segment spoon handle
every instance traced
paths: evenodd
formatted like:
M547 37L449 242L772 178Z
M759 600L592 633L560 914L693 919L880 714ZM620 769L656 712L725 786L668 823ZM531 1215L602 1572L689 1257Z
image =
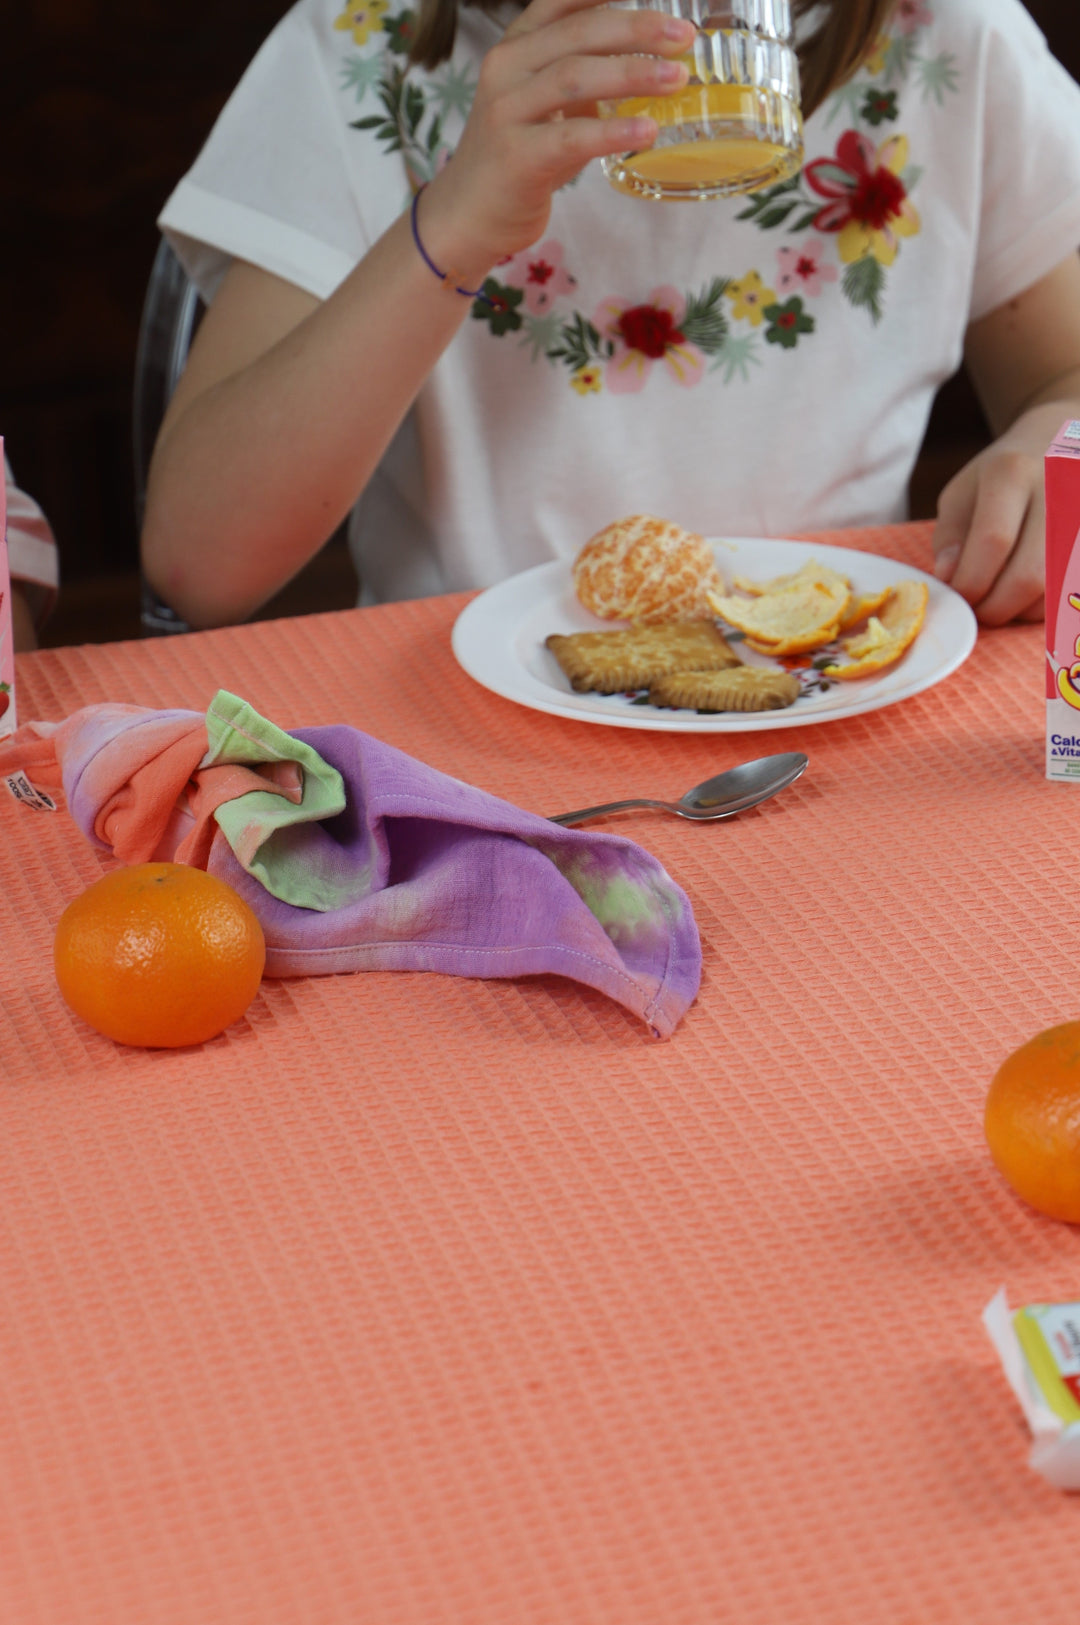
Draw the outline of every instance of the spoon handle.
M669 803L654 800L635 798L573 811L551 817L547 820L563 826L573 825L606 814L636 808L654 808L670 811L674 810Z

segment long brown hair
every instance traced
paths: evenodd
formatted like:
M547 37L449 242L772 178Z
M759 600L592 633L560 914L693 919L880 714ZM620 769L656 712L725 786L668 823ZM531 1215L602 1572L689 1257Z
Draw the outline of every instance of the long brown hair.
M807 118L832 91L851 77L885 27L896 0L791 0L796 19L819 8L825 12L820 24L799 50L803 113ZM431 70L449 57L454 45L459 5L471 4L489 12L498 9L504 0L420 0L419 11L409 62Z

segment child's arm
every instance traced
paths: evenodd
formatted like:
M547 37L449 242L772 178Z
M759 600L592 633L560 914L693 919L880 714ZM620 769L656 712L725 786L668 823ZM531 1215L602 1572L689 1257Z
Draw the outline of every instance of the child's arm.
M969 327L965 360L997 440L962 469L940 492L934 542L937 574L970 601L984 625L999 625L1016 618L1039 620L1043 613L1044 554L1043 455L1065 418L1080 418L1080 256L1074 254L1030 289Z
M351 509L423 383L470 310L470 302L440 282L416 251L408 216L397 220L325 303L244 262L234 262L198 332L185 373L162 426L151 469L143 544L144 569L157 592L187 620L199 626L243 618L288 580L320 547ZM658 130L652 119L598 119L595 103L677 88L688 76L684 64L661 60L687 50L694 28L655 11L619 11L594 0L533 0L482 64L474 104L454 158L423 193L418 213L421 236L428 256L464 287L477 288L493 265L541 237L555 192L595 157L651 143Z

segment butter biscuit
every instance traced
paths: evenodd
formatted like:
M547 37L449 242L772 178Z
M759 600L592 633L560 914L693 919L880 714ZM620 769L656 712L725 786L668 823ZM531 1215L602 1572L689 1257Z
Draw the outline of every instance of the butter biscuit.
M745 666L715 672L683 670L659 677L649 686L649 703L656 706L715 712L755 712L785 708L793 704L800 692L799 680L792 673Z
M620 631L551 634L545 641L575 691L612 694L645 687L665 673L691 669L704 672L718 671L741 666L739 658L712 622L701 620L648 626L639 625Z

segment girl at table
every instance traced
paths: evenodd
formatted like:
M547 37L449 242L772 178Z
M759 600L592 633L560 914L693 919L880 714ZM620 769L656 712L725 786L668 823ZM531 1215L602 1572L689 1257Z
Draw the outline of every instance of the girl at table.
M654 139L651 121L596 117L596 103L680 86L693 25L583 0L532 0L528 7L418 0L299 0L258 54L161 221L210 306L157 442L144 537L144 566L158 593L194 625L244 618L312 557L347 514L365 602L486 586L550 557L572 557L589 535L624 513L650 511L707 534L773 535L899 520L935 389L966 359L997 439L941 492L935 566L990 624L1042 614L1041 454L1064 419L1080 413L1080 90L1053 58L1019 0L794 0L808 120L803 172L779 191L695 205L638 201L612 190L595 159Z

